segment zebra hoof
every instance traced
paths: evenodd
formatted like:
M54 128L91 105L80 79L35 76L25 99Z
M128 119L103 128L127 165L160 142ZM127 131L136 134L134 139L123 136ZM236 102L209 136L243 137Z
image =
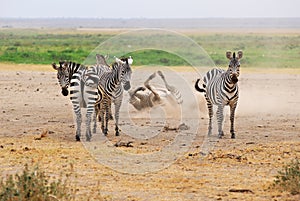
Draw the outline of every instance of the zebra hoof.
M139 87L138 86L137 91L145 91L147 89L144 87Z
M212 129L208 129L208 134L206 135L211 136L212 134Z
M76 141L80 141L80 138L77 134L76 137Z
M117 136L121 136L120 135L119 131L116 131L115 135Z
M91 141L91 137L93 136L90 135L86 135L86 141L90 142Z
M222 131L218 133L219 139L221 135L222 138L224 136L224 132Z
M155 71L153 74L149 76L149 79L151 79L155 78L156 74Z
M235 134L232 134L231 137L231 139L235 139Z
M104 129L103 132L103 133L106 137L108 134L108 129Z

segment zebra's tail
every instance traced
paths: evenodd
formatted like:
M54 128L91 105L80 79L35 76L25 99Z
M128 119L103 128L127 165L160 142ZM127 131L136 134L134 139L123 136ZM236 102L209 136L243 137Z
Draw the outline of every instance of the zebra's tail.
M199 85L200 79L197 79L196 83L195 84L195 89L200 92L204 92L205 94L206 90L206 86L207 85L203 84L203 88L200 88Z

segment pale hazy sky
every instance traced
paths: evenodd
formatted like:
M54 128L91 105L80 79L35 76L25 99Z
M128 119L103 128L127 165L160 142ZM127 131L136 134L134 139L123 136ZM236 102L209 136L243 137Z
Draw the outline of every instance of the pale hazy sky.
M0 18L7 17L40 18L63 17L67 18L71 17L82 18L199 18L222 17L228 18L263 17L300 17L300 0L0 0Z

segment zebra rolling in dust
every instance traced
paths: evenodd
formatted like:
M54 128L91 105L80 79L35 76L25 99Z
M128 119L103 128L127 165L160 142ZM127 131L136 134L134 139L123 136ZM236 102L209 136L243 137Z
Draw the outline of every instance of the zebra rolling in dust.
M230 51L226 51L226 56L229 60L229 65L227 71L220 69L215 68L211 70L206 73L203 79L203 88L199 87L199 83L200 79L197 80L195 84L195 89L200 92L204 92L207 103L208 110L209 114L209 118L208 135L211 135L212 129L213 105L217 105L218 109L217 108L218 131L218 136L220 139L224 135L223 130L223 121L224 117L223 111L225 106L228 105L230 106L230 118L231 126L230 128L231 138L235 138L234 121L235 111L237 104L239 95L238 84L237 85L239 75L240 65L239 61L243 55L243 51L238 51L237 56L234 51L233 56Z
M129 103L137 110L143 110L149 108L151 108L157 105L163 105L170 101L174 100L178 103L176 104L181 104L183 101L181 94L175 87L169 85L166 80L165 77L161 71L157 71L157 72L163 81L165 85L165 88L154 88L156 87L150 85L149 82L156 76L156 72L150 75L148 79L144 82L144 88L143 86L139 87L134 90L130 90L129 93L130 98L129 99Z

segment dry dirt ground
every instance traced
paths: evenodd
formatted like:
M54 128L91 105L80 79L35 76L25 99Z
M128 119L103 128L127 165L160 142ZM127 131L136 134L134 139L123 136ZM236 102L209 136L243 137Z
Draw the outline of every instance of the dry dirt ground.
M188 100L183 91L183 96L191 112L199 111L197 119L192 119L187 111L182 112L187 116L183 122L191 128L185 131L163 129L177 126L171 114L171 124L154 115L145 117L128 106L125 98L121 113L120 121L122 132L120 137L113 137L113 126L111 122L109 136L105 139L100 132L96 133L90 143L85 142L85 134L81 135L84 143L76 142L72 108L69 98L61 96L55 73L50 66L19 66L0 64L1 117L0 144L0 172L2 177L22 170L25 164L32 166L37 165L49 175L53 177L70 173L71 186L76 189L75 200L176 200L300 200L299 196L293 196L286 192L282 192L270 187L278 170L293 159L300 157L300 89L300 71L291 69L253 69L243 70L239 83L241 91L236 116L237 139L231 140L229 132L228 110L225 111L226 117L224 129L225 135L224 139L217 139L215 134L210 138L205 138L207 130L207 112L203 96L193 91L194 82L198 75L193 72L182 70L176 73L185 79L195 95L197 103ZM131 118L125 117L124 108L128 108ZM232 189L246 189L246 192L231 192ZM42 133L46 133L46 137L40 138ZM121 147L114 147L115 142ZM136 155L140 158L132 160ZM164 153L156 156L155 153ZM171 149L166 150L169 145Z

